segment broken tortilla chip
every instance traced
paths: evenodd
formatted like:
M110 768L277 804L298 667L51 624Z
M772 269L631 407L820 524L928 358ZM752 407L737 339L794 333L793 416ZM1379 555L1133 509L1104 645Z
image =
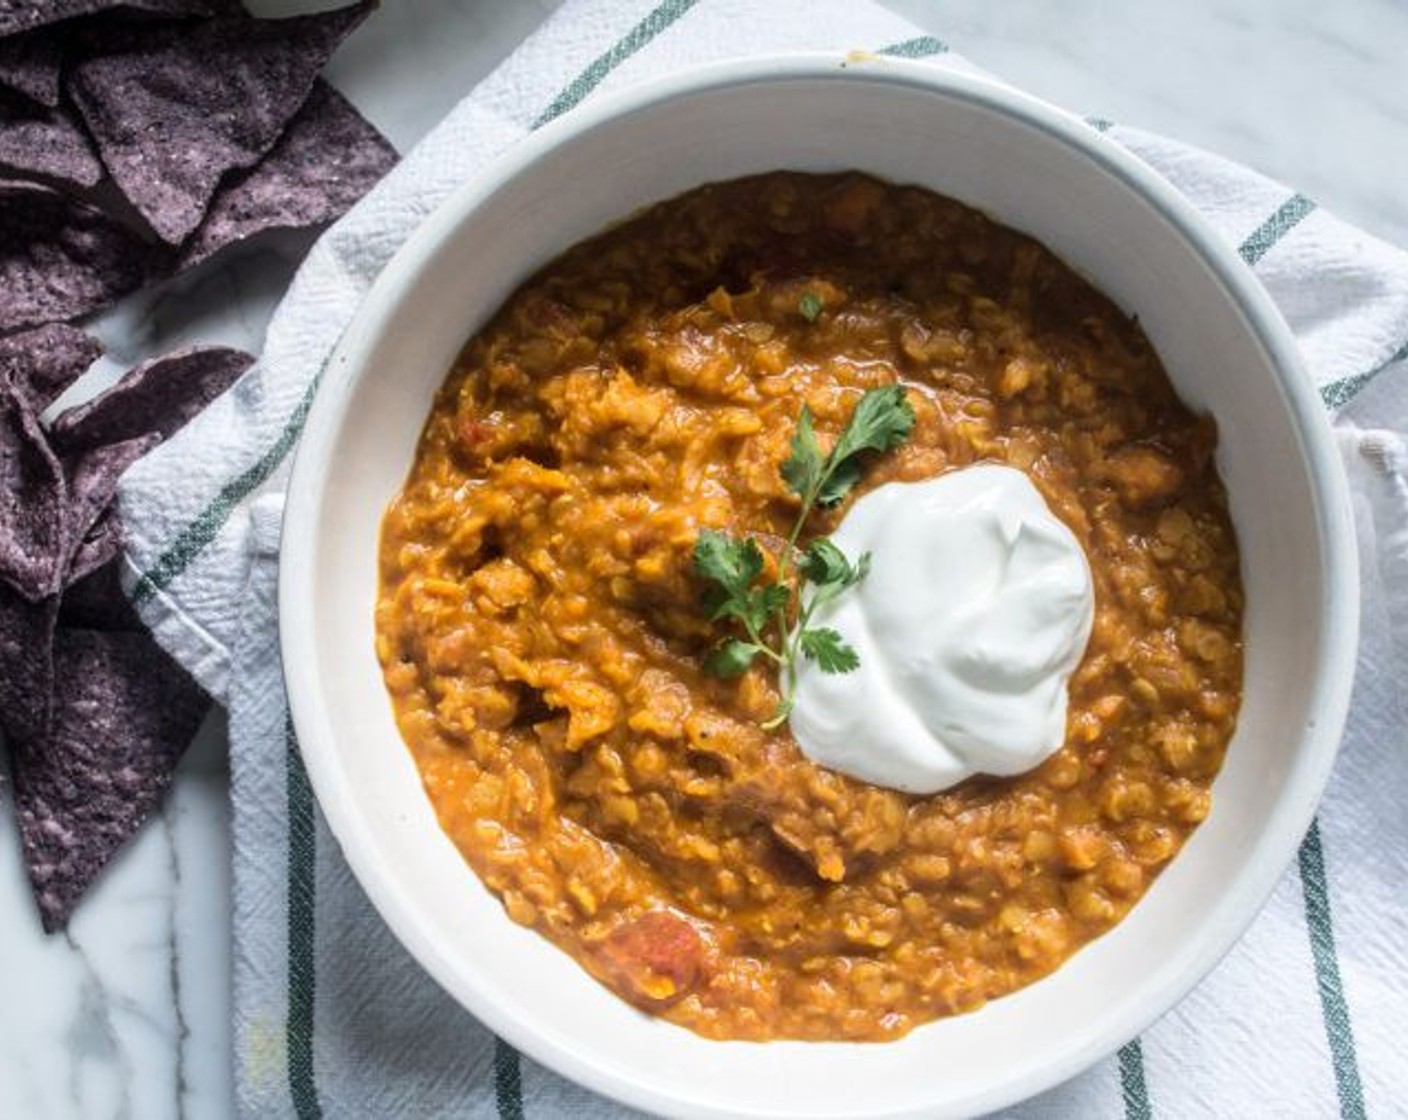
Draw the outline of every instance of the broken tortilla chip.
M120 476L139 458L162 440L155 432L87 449L67 459L64 464L68 487L67 545L68 559L76 555L81 545L98 524L112 503ZM71 564L65 564L64 582L71 582L74 577L70 570Z
M73 455L89 449L153 435L165 440L238 379L254 362L252 355L227 347L192 347L139 364L99 396L63 412L54 422L50 434L54 446L63 456Z
M9 378L15 389L26 397L33 412L37 415L51 404L96 361L103 351L101 345L94 337L75 327L54 323L0 338L0 378Z
M115 8L130 9L158 15L185 16L213 16L230 10L230 0L32 0L16 2L0 2L0 37L6 37L38 27Z
M67 543L67 493L61 465L52 450L25 389L16 385L16 377L8 371L0 371L0 582L34 603L58 592L65 565L64 556Z
M188 268L206 259L222 248L267 230L308 228L335 221L373 187L398 161L396 150L346 99L321 78L276 145L256 167L228 178L215 196L204 219L183 249L177 268Z
M60 104L61 49L56 36L40 33L15 36L0 40L0 85L23 95L39 105L53 109Z
M120 575L122 564L108 563L72 583L65 591L59 611L59 625L66 628L101 630L145 630L139 615L122 589Z
M103 307L139 286L153 271L161 256L135 235L94 208L39 184L0 181L0 298L0 331L79 317Z
M122 596L115 572L123 538L114 499L119 478L134 461L184 424L254 362L250 355L223 347L195 348L139 365L99 396L62 414L47 432L39 422L39 412L65 389L97 354L97 342L75 328L52 325L0 340L0 726L16 743L44 737L57 679L62 701L71 683L55 675L52 660L56 618L62 610L68 620L71 599L83 625L94 626L93 612L82 613L85 600L94 600L94 586L102 587L110 605L103 609L110 621L118 610L139 629L140 624Z
M22 848L45 930L58 930L113 855L157 808L209 703L201 689L156 643L124 592L123 525L115 493L124 471L233 384L255 359L224 347L195 347L140 364L106 391L44 423L42 418L100 355L97 341L65 322L96 312L151 280L161 279L267 229L316 227L338 218L395 164L396 154L384 138L317 74L337 45L375 6L371 1L315 16L263 21L247 16L238 0L0 0L0 729L9 748Z
M25 177L38 175L75 187L86 188L95 186L103 177L103 168L81 126L63 109L32 105L20 97L0 91L0 173Z
M74 586L115 559L122 550L125 543L125 536L115 503L106 509L80 542L73 556L66 578L63 606L67 605Z
M53 644L60 597L53 594L38 602L29 601L5 584L0 583L0 728L10 744L41 738L47 732L53 694Z
M113 37L71 68L67 87L116 185L164 241L177 246L199 225L222 177L228 172L253 166L268 152L308 96L316 76L340 42L370 12L373 3L364 2L323 14L274 20L235 17L215 19L192 25L176 24Z
M54 675L64 686L52 712L48 735L12 745L12 776L23 851L44 929L51 932L66 925L74 906L116 852L158 806L170 784L177 761L203 719L209 702L205 694L145 631L58 630L54 650Z

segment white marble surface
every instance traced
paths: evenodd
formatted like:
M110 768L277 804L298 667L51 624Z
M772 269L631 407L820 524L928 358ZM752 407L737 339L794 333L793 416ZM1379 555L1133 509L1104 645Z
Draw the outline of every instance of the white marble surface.
M1279 177L1378 235L1408 245L1408 11L1398 0L1253 0L1233 5L1207 0L1161 5L1072 0L1059 6L1038 0L891 0L889 5L982 66L1072 109L1179 136ZM223 1118L233 1107L229 1057L228 790L223 723L215 716L181 766L172 799L84 903L66 936L43 938L25 883L8 804L0 811L0 1118ZM554 0L389 0L334 60L330 75L401 148L409 146L555 6ZM160 299L140 298L98 324L110 352L106 372L184 340L222 341L257 349L264 325L292 271L299 240L198 271ZM321 0L259 0L251 6L262 15L329 6Z
M1339 216L1399 245L1408 245L1408 65L1408 8L1399 0L1183 0L1177 3L1022 0L885 0L888 5L991 71L1071 110L1162 133L1209 149L1290 184Z

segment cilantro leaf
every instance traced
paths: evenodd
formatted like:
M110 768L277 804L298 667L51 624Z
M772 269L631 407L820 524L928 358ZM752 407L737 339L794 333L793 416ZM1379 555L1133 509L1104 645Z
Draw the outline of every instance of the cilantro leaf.
M712 651L705 660L703 667L705 672L712 676L725 679L737 677L744 673L762 650L757 644L736 639L728 639Z
M802 654L816 663L824 674L844 674L855 670L859 664L859 658L854 648L847 644L836 630L828 627L803 630L798 638Z
M704 604L710 611L711 621L730 617L739 619L750 633L755 634L764 629L773 613L790 604L791 592L787 586L780 584L770 584L752 588L740 595L705 593Z
M754 641L754 652L762 632L774 616L785 617L785 609L791 602L792 590L788 584L777 582L754 586L765 565L762 551L754 538L739 539L715 530L704 530L696 540L693 557L695 574L712 582L701 595L701 603L712 621L730 618L739 620Z
M772 614L787 607L791 600L791 589L783 584L776 583L753 589L748 596L749 617L754 629L762 629Z
M831 507L840 502L850 491L860 479L862 472L861 464L857 458L850 458L837 463L828 473L817 492L816 503L823 507Z
M693 550L693 566L696 574L715 583L730 596L741 597L762 571L764 562L761 550L753 537L742 540L716 530L706 529L699 534ZM712 609L721 609L721 602Z
M807 291L802 296L799 302L798 309L799 313L809 322L815 322L824 309L824 302L815 292Z
M914 427L916 416L902 385L891 384L869 390L863 395L831 453L832 460L838 465L867 450L883 452L894 449L908 437Z
M700 602L707 613L710 620L715 621L735 614L734 608L737 600L730 592L718 585L714 584L706 588L700 597Z
M809 619L814 611L837 598L842 592L860 582L869 570L871 554L865 551L853 565L835 544L827 538L817 538L809 544L798 566L809 583L811 594L805 597L805 606L801 618L801 626L805 630Z
M838 585L847 586L854 581L855 569L842 551L828 537L815 538L808 546L799 562L799 569L809 582L819 586Z
M741 539L716 530L705 530L695 542L693 554L694 573L710 582L702 598L712 620L737 619L749 639L727 638L706 657L704 670L725 679L742 675L761 653L777 663L781 699L774 715L760 726L771 730L786 721L795 703L796 668L799 657L811 660L825 673L849 673L859 666L859 655L834 628L808 626L814 611L866 577L871 555L865 552L853 564L836 544L825 538L813 539L797 557L795 550L800 535L816 506L838 503L862 477L861 453L887 451L899 445L912 431L916 417L901 385L892 385L865 392L829 454L822 453L810 408L802 406L781 475L801 503L772 582L758 585L766 559L755 538ZM809 292L815 302L808 319L821 312L821 301Z
M820 481L824 463L824 457L815 435L813 417L808 406L803 404L791 442L791 454L781 468L782 476L794 493L805 500Z

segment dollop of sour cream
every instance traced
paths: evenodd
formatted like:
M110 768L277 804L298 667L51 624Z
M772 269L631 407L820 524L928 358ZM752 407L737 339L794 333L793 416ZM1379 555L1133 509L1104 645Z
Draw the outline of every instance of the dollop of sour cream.
M1016 468L980 463L919 483L887 483L857 500L831 539L854 562L870 551L870 570L860 584L818 609L809 625L833 627L859 653L860 667L846 674L824 674L812 661L801 662L790 724L794 737L811 761L874 784L913 793L935 793L978 773L1010 776L1030 769L1060 748L1064 741L1069 677L1081 659L1092 628L1094 600L1091 574L1084 551L1070 529L1053 514L1028 477Z

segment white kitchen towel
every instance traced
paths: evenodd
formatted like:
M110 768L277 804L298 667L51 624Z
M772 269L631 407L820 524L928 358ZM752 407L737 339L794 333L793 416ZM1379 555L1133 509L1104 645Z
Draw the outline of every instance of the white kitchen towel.
M354 882L313 802L289 724L278 660L274 584L281 504L290 458L327 357L379 270L421 220L505 147L598 91L708 60L792 48L862 48L966 67L946 46L865 0L570 0L313 249L272 322L261 361L228 395L124 477L120 497L131 533L129 591L162 640L230 708L235 837L235 1059L242 1116L611 1116L623 1111L520 1057L452 1003L395 943ZM1169 178L1238 250L1284 311L1337 425L1356 496L1364 595L1363 641L1350 728L1322 811L1270 903L1238 947L1183 1004L1117 1055L1011 1114L1019 1117L1390 1116L1408 1102L1408 955L1408 719L1400 683L1408 677L1408 349L1408 255L1338 221L1298 194L1233 164L1171 141L1096 119L1089 121Z

